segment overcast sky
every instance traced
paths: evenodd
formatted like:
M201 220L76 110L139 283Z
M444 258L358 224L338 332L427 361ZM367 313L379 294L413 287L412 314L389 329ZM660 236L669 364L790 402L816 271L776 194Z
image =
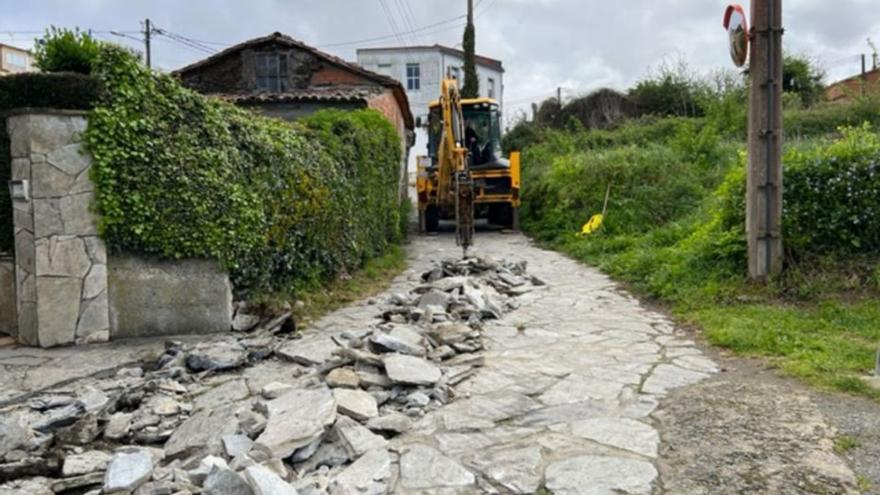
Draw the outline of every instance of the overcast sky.
M560 85L566 98L603 86L624 89L665 60L686 60L693 70L702 72L731 67L721 20L726 1L707 0L476 0L477 52L502 60L506 69L504 94L508 116L528 106L530 101L551 96ZM351 61L357 47L439 43L453 46L460 43L467 0L0 0L0 42L29 48L36 33L51 25L92 29L101 37L136 46L142 19L149 17L159 29L200 41L214 49L278 30ZM784 0L785 49L813 57L823 63L832 81L858 72L860 53L870 53L865 39L871 35L880 45L880 6L876 0ZM204 57L208 53L162 36L154 41L153 64L169 71Z

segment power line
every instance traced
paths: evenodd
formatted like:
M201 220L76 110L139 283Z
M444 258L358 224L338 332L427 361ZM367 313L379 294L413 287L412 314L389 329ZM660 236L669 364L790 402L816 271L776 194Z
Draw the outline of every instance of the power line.
M338 42L327 44L319 45L318 48L328 48L353 45L373 42L386 41L397 36L395 35L384 35L374 37L348 41ZM428 34L426 31L448 24L455 21L460 21L465 19L467 15L460 15L458 16L442 20L432 24L426 25L408 32L409 33L419 33ZM441 30L436 30L431 32L439 32L454 28L462 27L465 25L460 23L454 26L448 27Z
M400 34L394 18L387 5L385 0L378 0L380 4L388 22L394 36L399 44L405 44Z

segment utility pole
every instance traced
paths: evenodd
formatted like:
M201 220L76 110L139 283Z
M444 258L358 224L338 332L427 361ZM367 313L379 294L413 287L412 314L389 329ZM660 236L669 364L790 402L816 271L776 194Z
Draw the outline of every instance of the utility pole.
M560 109L561 111L562 106L561 87L557 87L557 102Z
M863 52L861 55L861 75L860 94L863 98L865 96L866 88L867 75L866 60L866 56Z
M782 166L781 162L783 134L782 103L782 78L783 74L782 53L782 0L751 0L752 20L750 62L749 151L747 186L746 230L748 243L749 278L766 281L768 277L781 271L782 265Z
M151 32L152 32L150 20L149 18L146 18L144 24L145 59L147 67L151 69Z

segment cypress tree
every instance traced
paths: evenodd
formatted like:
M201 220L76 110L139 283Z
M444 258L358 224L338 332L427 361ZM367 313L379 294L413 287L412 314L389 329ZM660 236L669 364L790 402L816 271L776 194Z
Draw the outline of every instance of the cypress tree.
M468 21L464 32L462 45L464 52L464 81L461 90L461 94L463 98L475 98L479 96L479 82L476 69L475 56L475 29L473 19L473 0L468 0Z

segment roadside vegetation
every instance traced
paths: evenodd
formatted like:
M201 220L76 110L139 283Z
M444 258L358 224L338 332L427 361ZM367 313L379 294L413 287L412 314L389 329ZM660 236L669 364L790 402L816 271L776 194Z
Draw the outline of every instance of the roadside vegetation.
M506 147L524 150L522 227L538 241L598 267L645 296L666 304L678 318L701 329L709 341L742 355L764 357L773 366L818 386L880 398L861 378L872 372L880 338L880 257L877 250L880 231L880 98L855 98L846 104L821 102L820 72L796 56L785 61L790 91L785 95L784 230L786 251L784 273L766 285L748 282L744 220L745 185L746 89L738 75L693 76L684 68L663 69L623 94L604 90L562 106L553 99L537 105L534 120L521 122L507 134ZM611 186L611 197L603 227L593 235L579 236L580 227L591 215L601 212L607 186Z
M373 109L348 112L326 110L294 123L270 118L185 88L173 76L148 70L134 53L116 45L97 41L84 32L52 28L37 45L35 62L45 73L5 77L0 85L0 108L39 107L88 109L85 143L93 158L92 179L96 186L96 211L100 213L99 231L110 249L172 258L199 257L218 260L229 272L239 297L266 300L311 295L316 311L333 305L317 294L326 288L344 299L368 292L367 279L399 271L403 256L399 246L406 233L407 205L400 205L398 187L400 140L391 123ZM0 210L1 248L11 245L11 210ZM8 140L0 138L0 164L8 162Z

